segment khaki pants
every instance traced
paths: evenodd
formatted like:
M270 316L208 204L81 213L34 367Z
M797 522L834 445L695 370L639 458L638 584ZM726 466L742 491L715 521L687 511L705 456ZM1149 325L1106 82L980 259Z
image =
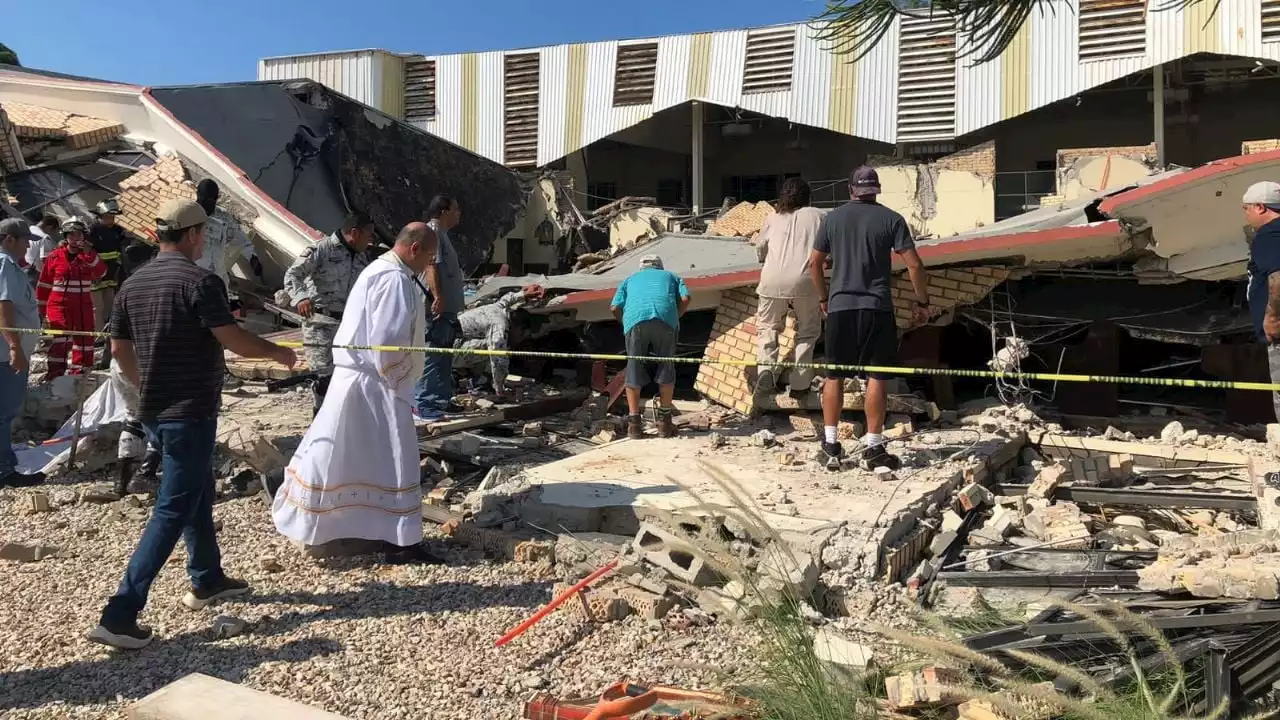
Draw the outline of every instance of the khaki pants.
M777 362L779 350L778 336L784 331L788 311L792 311L795 317L796 335L794 361L798 363L812 363L815 345L821 333L822 317L819 298L815 296L791 298L773 298L761 296L758 298L757 327L758 350L757 359L761 362ZM808 388L814 375L813 370L794 368L790 371L789 384L793 390L801 391Z

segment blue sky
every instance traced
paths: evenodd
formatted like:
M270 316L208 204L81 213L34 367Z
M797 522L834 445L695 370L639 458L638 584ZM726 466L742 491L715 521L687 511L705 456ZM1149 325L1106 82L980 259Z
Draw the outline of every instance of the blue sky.
M217 0L199 3L184 0L49 0L42 2L1 1L5 6L0 41L17 52L24 66L147 85L223 82L255 79L259 57L331 50L378 47L401 52L432 54L659 35L795 21L813 17L823 9L821 0L648 0L622 3L611 0L285 0Z

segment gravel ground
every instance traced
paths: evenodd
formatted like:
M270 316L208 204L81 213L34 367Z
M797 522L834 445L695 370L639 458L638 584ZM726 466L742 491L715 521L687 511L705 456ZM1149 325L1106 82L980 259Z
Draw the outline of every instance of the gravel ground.
M129 703L191 672L201 672L357 718L515 718L536 689L566 696L590 694L623 677L700 688L721 687L750 666L751 639L745 630L726 625L686 626L674 618L653 624L636 617L603 626L590 626L565 613L556 613L504 649L493 648L493 641L550 599L551 580L533 566L487 563L470 551L436 540L433 548L449 557L449 566L372 566L347 559L323 565L305 558L274 531L266 504L258 497L229 500L215 507L227 571L254 584L253 596L204 611L189 611L178 603L186 589L185 550L180 546L153 587L142 621L157 630L157 642L138 653L117 653L83 639L121 576L144 522L122 516L113 505L69 504L38 515L22 515L22 490L0 490L0 540L59 546L58 554L35 563L0 562L0 718L118 718ZM222 613L250 622L243 636L216 640L211 620ZM45 488L60 502L89 485L52 482ZM278 568L262 559L276 557Z

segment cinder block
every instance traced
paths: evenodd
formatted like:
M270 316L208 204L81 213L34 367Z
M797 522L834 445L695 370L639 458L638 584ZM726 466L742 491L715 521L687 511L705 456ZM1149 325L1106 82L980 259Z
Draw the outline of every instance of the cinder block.
M687 540L649 523L643 523L640 528L633 545L643 559L663 569L681 581L700 587L714 583L717 575L696 552L696 548Z

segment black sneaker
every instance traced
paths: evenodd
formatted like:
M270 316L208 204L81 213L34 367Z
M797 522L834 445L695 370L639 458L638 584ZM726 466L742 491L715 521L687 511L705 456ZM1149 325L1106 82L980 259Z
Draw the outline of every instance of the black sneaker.
M23 473L14 471L0 479L0 487L24 488L39 485L45 482L46 478L45 474L41 472L29 473Z
M193 610L200 610L215 604L223 600L244 595L250 592L251 588L247 582L224 576L222 581L209 588L201 589L194 588L185 595L182 600L183 605Z
M135 622L129 625L111 626L100 624L91 631L87 636L90 641L120 649L129 650L134 650L143 648L150 644L154 637L152 630Z
M896 455L889 454L884 443L864 449L862 455L862 467L867 470L871 471L878 467L885 467L893 471L897 471L901 466L901 461Z
M826 457L825 464L827 469L834 472L841 470L841 465L844 455L843 447L839 442L831 443L824 441L821 444L821 449Z

